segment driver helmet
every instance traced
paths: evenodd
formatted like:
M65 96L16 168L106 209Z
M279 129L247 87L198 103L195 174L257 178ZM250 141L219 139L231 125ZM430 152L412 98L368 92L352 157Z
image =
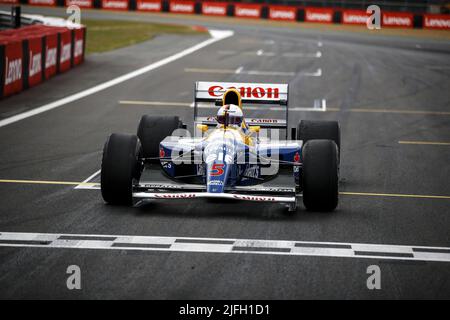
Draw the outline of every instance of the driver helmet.
M236 105L232 104L222 106L218 111L217 116L217 121L219 124L226 125L236 125L240 126L242 124L243 118L243 113L240 107Z

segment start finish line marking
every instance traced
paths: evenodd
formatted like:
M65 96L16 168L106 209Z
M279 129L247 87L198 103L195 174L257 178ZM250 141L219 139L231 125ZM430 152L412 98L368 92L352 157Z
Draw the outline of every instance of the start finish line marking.
M333 257L388 260L450 262L450 247L435 247L400 245L370 244L326 242L317 242L274 240L242 239L186 237L167 237L107 235L73 234L31 233L1 232L0 237L0 247L9 247L81 249L114 250L153 251L220 253L282 255L299 256Z

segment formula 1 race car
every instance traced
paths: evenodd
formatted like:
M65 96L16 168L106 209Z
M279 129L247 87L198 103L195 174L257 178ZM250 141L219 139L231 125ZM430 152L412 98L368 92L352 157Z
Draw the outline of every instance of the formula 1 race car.
M288 131L288 84L277 84L196 82L194 98L194 137L178 116L157 116L143 115L136 135L114 133L109 136L104 146L101 170L101 190L103 198L107 203L121 205L137 205L157 199L180 199L213 198L263 202L275 202L285 204L290 211L296 211L298 197L302 196L306 209L316 211L333 211L338 203L338 192L340 149L340 128L336 121L300 121L297 126ZM253 111L268 114L280 110L286 111L284 119L249 117L244 118L243 113ZM279 139L279 130L284 131L284 139ZM210 112L205 116L199 116L200 111ZM263 105L270 106L264 110Z

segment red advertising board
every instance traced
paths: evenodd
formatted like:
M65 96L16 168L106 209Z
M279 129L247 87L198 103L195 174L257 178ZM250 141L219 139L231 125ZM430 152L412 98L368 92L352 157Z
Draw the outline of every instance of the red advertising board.
M367 20L370 16L366 11L360 10L343 10L342 13L342 23L345 24L367 25Z
M413 14L411 13L397 12L382 12L382 26L389 27L413 28Z
M1 41L0 45L4 46L3 69L3 74L2 78L3 86L3 96L8 96L20 92L23 88L23 40L11 38L6 41Z
M28 86L32 87L42 82L42 73L43 75L42 62L43 51L42 42L42 36L36 35L27 35L28 43Z
M297 17L297 7L289 6L269 6L269 19L276 20L295 21Z
M59 30L59 55L58 57L59 63L58 73L64 72L71 68L72 46L72 31L66 28L58 28Z
M137 5L136 9L139 11L159 12L162 10L162 5L161 0L137 0Z
M423 27L429 29L450 29L450 15L436 14L424 14Z
M169 10L172 13L176 13L193 14L195 11L195 3L192 1L170 1Z
M19 0L0 0L0 4L18 4L19 2Z
M260 18L261 16L262 6L259 4L250 4L236 3L234 6L234 14L236 17L249 18Z
M113 10L117 10L121 11L124 10L128 10L129 6L129 1L127 0L102 0L102 8L104 9Z
M333 21L333 16L334 10L331 8L316 8L308 7L306 8L305 9L305 20L306 22L327 23L332 23Z
M202 2L202 14L204 15L219 16L226 16L227 12L227 3L219 2Z
M81 8L93 8L93 0L67 0L65 1L66 7L72 6L70 5L75 5Z
M56 0L28 0L28 4L30 5L41 6L56 6Z
M75 29L73 31L74 42L73 55L73 61L74 65L77 65L83 62L84 60L85 37L85 27L81 28Z

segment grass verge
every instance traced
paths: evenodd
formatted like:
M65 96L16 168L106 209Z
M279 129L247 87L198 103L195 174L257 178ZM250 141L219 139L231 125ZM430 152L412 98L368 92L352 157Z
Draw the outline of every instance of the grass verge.
M194 27L164 24L131 21L113 20L93 20L85 19L81 22L87 26L86 54L98 53L132 45L149 40L157 35L164 34L187 34L191 35L198 34L204 34L204 32Z

